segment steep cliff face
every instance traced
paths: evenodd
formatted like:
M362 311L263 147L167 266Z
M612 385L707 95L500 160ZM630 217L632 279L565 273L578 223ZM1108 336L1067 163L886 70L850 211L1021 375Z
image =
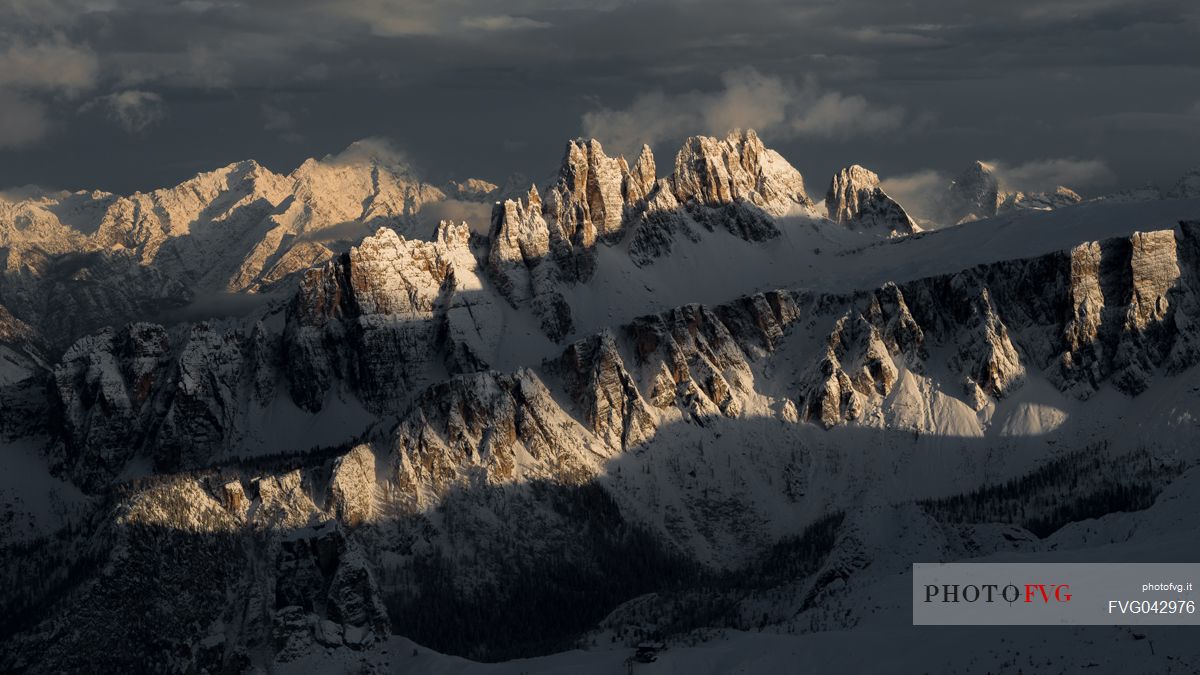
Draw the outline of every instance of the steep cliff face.
M1184 223L1179 238L1170 232L1136 233L1131 239L1081 245L1072 250L1070 284L1071 311L1066 330L1067 346L1060 358L1059 380L1081 396L1089 396L1104 379L1111 378L1117 387L1131 393L1139 393L1146 388L1155 368L1161 365L1177 370L1190 364L1194 358L1193 338L1175 326L1177 312L1171 300L1190 309L1195 301L1194 271L1181 280L1180 249L1194 250L1197 232L1195 224Z
M813 204L806 194L802 176L776 152L766 148L756 134L752 131L732 131L725 140L701 136L689 138L676 156L674 173L671 182L676 198L681 202L693 201L703 206L718 207L737 202L747 202L776 217L796 211L808 212Z
M389 634L389 622L374 572L351 528L334 519L335 512L314 501L313 479L329 469L255 477L228 471L198 477L161 478L118 502L82 544L87 561L107 567L58 606L55 620L8 643L2 657L6 669L39 672L64 672L92 668L112 670L239 672L250 669L264 651L280 662L327 648L365 649ZM45 548L33 548L30 556L45 555ZM111 649L114 640L126 647Z
M620 235L625 219L624 207L628 204L626 182L634 182L624 158L608 158L596 139L579 140L569 142L556 184L549 189L546 200L547 212L562 231L563 235L572 245L584 248L593 246L597 238L613 238Z
M508 200L494 207L487 264L489 275L503 295L513 307L530 306L539 318L543 331L553 339L558 340L573 331L571 310L561 291L561 285L578 282L594 269L594 233L572 243L565 232L556 225L550 226L541 213L541 200L532 188L526 202ZM590 222L579 226L585 229L592 228Z
M201 323L173 335L160 325L141 323L83 338L69 349L54 370L53 393L62 418L62 444L55 453L55 460L80 485L97 490L114 480L135 457L143 457L161 471L206 465L225 457L259 427L253 419L274 400L279 369L278 337L269 335L260 323L248 332Z
M626 450L647 440L653 429L653 422L635 381L625 367L612 334L606 331L598 336L572 344L553 368L562 375L573 402L582 412L583 419L589 430L615 450Z
M901 236L922 230L900 205L882 190L879 178L876 174L858 165L853 165L834 175L825 200L828 217L835 222L844 224L853 229L879 233L885 236Z
M470 233L465 224L442 223L433 242L405 239L384 228L333 262L307 273L288 310L284 344L291 394L299 405L310 412L320 410L329 394L339 386L354 394L370 407L377 409L392 407L445 374L448 368L477 367L481 364L459 321L472 322L471 312L461 312L468 300L457 296L482 289L476 257L470 247ZM487 305L475 298L481 312ZM482 326L474 327L476 334L487 329Z

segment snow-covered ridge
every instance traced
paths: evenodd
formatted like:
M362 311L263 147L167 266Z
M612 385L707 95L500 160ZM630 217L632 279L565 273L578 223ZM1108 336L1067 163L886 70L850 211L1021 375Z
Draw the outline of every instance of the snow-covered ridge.
M371 198L357 204L321 186L359 183L362 154L306 163L300 183L248 163L201 176L167 200L181 213L207 209L226 225L275 186L288 195L266 217L295 214L262 270L302 249L317 252L309 263L296 262L278 302L236 318L190 322L118 321L121 316L153 317L151 303L195 290L172 275L213 279L189 262L160 269L201 224L131 211L145 229L81 228L67 244L112 235L112 248L78 257L26 247L19 253L44 266L46 285L0 287L5 306L102 310L115 326L82 336L47 364L33 326L0 307L1 439L25 467L50 459L44 479L18 489L54 491L45 523L66 525L57 537L33 532L0 552L8 570L1 608L8 616L44 600L54 611L25 621L0 650L0 669L241 670L347 650L394 648L389 631L431 639L460 654L496 643L543 651L538 632L614 627L637 614L584 615L653 589L676 565L718 570L748 565L782 539L846 511L810 572L737 604L738 624L841 629L869 619L876 584L918 554L939 558L1038 548L1034 535L1015 526L943 524L910 501L952 495L1028 473L1053 458L1110 449L1113 466L1135 451L1149 462L1194 463L1199 445L1200 200L1098 201L1051 210L1027 194L994 216L920 233L867 169L852 167L834 177L823 214L807 195L800 174L749 132L687 141L664 178L647 148L633 163L607 156L597 141L569 142L560 173L548 188L495 204L490 236L455 221L414 237L394 222L395 186L413 180L394 160L367 152ZM157 637L132 666L105 648L142 631ZM11 482L0 486L12 507L0 535L26 529L27 507ZM534 608L516 628L486 612L522 601ZM344 217L356 243L334 247L323 223ZM498 187L466 181L453 189L460 198L492 198ZM599 605L575 601L568 616L549 610L592 590ZM1068 545L1093 535L1085 523L1057 540Z
M88 485L119 475L139 445L156 449L151 457L164 469L205 465L247 446L261 410L287 408L308 426L326 419L358 419L363 427L343 431L343 439L361 431L377 415L401 413L440 381L493 369L535 368L528 378L566 378L563 391L582 408L557 410L554 416L578 416L605 446L621 452L653 436L655 407L691 421L762 414L829 427L846 424L968 436L987 435L996 408L1032 377L1083 400L1107 385L1133 396L1149 388L1158 373L1179 373L1195 364L1200 352L1192 321L1200 314L1197 225L1185 222L1179 229L1140 233L1022 260L1008 260L855 292L773 291L714 306L692 305L637 318L623 328L588 337L563 349L538 332L535 305L519 312L485 274L486 259L464 225L443 224L435 242L409 241L386 229L305 278L284 315L248 325L202 323L183 333L144 323L83 339L70 349L55 370L57 393L66 411L67 461ZM583 374L597 359L608 364L603 393L579 394ZM762 359L786 362L770 369L784 379L766 386L752 374ZM787 327L803 319L803 338Z
M209 537L233 566L227 573L241 600L199 615L172 609L172 627L198 621L222 654L250 653L269 635L278 659L301 658L329 646L367 647L387 638L385 598L404 598L425 587L412 565L449 565L465 588L494 589L510 555L535 569L567 551L587 559L570 507L545 503L548 486L574 491L598 484L625 520L645 528L665 547L707 565L743 564L747 556L831 509L862 508L841 525L825 563L795 591L820 629L851 627L857 619L838 610L846 584L873 583L871 574L921 553L937 558L1024 546L1028 534L1017 530L948 531L911 505L893 509L877 502L953 494L1026 471L1059 451L1083 450L1100 437L1120 446L1138 443L1134 420L1159 428L1152 452L1176 459L1193 458L1200 399L1185 394L1199 357L1193 332L1200 267L1200 224L1192 223L1023 260L1007 261L855 293L771 292L716 306L684 305L575 342L550 359L512 372L463 372L422 388L394 419L330 458L316 454L297 469L218 468L160 479L132 493L107 536L117 542L118 571L65 607L66 616L124 616L132 605L99 602L105 589L131 582L156 565L149 542L187 548ZM439 301L403 285L403 279L456 277L466 228L446 226L435 246L382 233L362 249L345 285L327 288L310 319L371 327L376 345L413 345L412 323L428 318ZM258 350L234 332L192 334L175 374L162 368L162 329L141 325L101 345L79 343L70 357L104 356L128 339L111 366L99 365L105 399L90 428L124 395L156 397L164 386L186 401L203 402L210 382L232 392L273 380L232 355ZM342 392L369 397L378 380L366 370L400 358L346 364ZM92 639L84 628L50 654L62 660ZM388 273L374 267L404 252L422 264ZM254 535L267 542L255 564L235 542ZM186 419L203 420L235 404L182 408ZM266 578L277 595L272 609L254 590ZM14 644L33 650L46 636L35 631ZM287 351L253 363L291 365ZM205 558L185 555L186 564L213 572ZM329 362L354 358L339 349ZM355 283L356 266L372 276ZM204 437L192 428L181 439Z

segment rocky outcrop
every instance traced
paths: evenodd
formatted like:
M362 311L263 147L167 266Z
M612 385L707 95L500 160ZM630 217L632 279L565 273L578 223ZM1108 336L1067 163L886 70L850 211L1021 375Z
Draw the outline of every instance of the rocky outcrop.
M562 408L535 371L524 369L512 375L489 372L454 377L426 390L383 443L390 457L390 479L396 486L384 497L393 508L420 512L456 486L468 484L506 484L518 479L531 480L552 477L557 481L572 483L586 479L595 472L593 456L603 457L612 454L587 431L574 416Z
M79 341L66 352L54 371L54 387L62 417L65 447L59 460L74 480L85 486L95 487L112 480L136 453L144 440L144 434L152 424L154 395L166 378L171 355L167 332L160 326L149 324L131 324L121 331L107 330Z
M824 344L824 350L806 374L799 396L799 419L814 421L827 428L847 422L864 421L869 412L877 411L898 380L900 366L920 371L924 350L924 333L912 317L901 291L894 285L889 284L875 293L859 300L855 307L837 318Z
M330 507L340 522L353 527L370 520L375 512L375 488L377 483L376 458L368 445L360 444L334 462L329 488L329 499Z
M803 176L776 152L765 147L753 131L733 131L724 139L700 136L687 139L675 157L674 172L647 189L645 203L632 217L636 222L630 254L638 265L648 265L671 252L675 242L681 239L699 241L704 231L723 229L746 241L764 241L780 235L777 219L786 216L818 217L817 211L805 191ZM648 149L643 149L643 158L648 157Z
M512 307L530 306L539 318L544 332L557 341L573 330L570 308L560 291L560 285L578 282L581 274L589 274L594 264L590 248L576 248L556 224L552 229L541 212L541 199L532 188L526 201L507 200L494 206L487 263L489 276Z
M1080 245L1071 251L1070 297L1072 309L1066 332L1066 348L1060 358L1058 376L1062 383L1083 397L1089 396L1104 379L1111 379L1117 387L1130 393L1139 393L1147 387L1153 369L1164 361L1176 340L1184 338L1172 325L1176 320L1172 299L1189 305L1192 301L1191 280L1182 288L1176 235L1169 231L1138 233L1128 240L1113 240ZM1184 224L1181 231L1184 243L1191 243L1196 235L1193 226Z
M733 131L723 140L710 137L698 136L687 139L675 159L675 171L670 180L676 199L682 203L692 202L709 207L721 207L740 202L751 204L771 216L778 217L796 211L809 212L812 204L805 191L803 177L776 152L765 147L754 131Z
M626 450L647 440L653 432L653 423L635 381L626 369L612 334L606 331L598 336L572 344L553 368L563 377L567 390L582 413L583 419L589 430L614 449Z
M562 236L574 247L586 249L593 246L597 238L612 239L619 237L625 220L626 194L626 183L639 184L632 178L624 158L608 158L596 139L580 139L569 142L559 173L557 183L548 190L545 201L547 214L562 232ZM653 158L649 157L651 171L653 166Z
M741 413L744 397L754 391L754 380L749 362L764 357L774 350L787 325L796 320L799 312L794 296L784 291L752 296L714 309L693 305L638 319L627 327L641 381L648 384L650 400L660 409L677 408L695 422L704 424L720 416L735 417Z
M853 165L834 175L825 200L828 217L835 222L843 224L852 229L880 234L884 236L901 236L922 230L900 205L882 190L879 178L876 174L858 165Z
M643 145L638 158L625 176L622 188L623 194L627 205L635 205L648 198L657 181L656 165L651 148L647 145Z
M960 299L957 304L962 334L957 351L950 361L950 366L962 375L962 385L967 402L979 411L991 400L1002 398L1022 382L1026 370L1010 338L1008 328L996 312L988 289L976 285L963 277L956 277L952 282L954 293Z
M338 384L376 410L398 405L408 399L407 392L432 382L433 374L440 371L448 356L456 367L478 366L477 353L459 322L482 320L487 314L488 298L462 296L483 288L467 225L443 222L431 242L406 239L384 228L333 262L307 273L290 305L284 337L285 356L292 398L303 408L315 413ZM472 303L475 309L463 312L464 303Z

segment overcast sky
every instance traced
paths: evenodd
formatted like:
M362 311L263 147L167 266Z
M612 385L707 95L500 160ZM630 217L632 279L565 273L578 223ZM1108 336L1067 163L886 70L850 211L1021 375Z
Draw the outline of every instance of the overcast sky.
M1152 180L1166 184L1200 160L1200 4L1194 0L973 1L830 0L817 2L678 0L368 0L360 3L325 0L5 0L0 3L0 187L26 184L127 191L171 185L199 171L251 157L282 173L364 137L386 137L430 180L477 176L499 181L512 171L543 177L556 167L567 138L593 134L612 151L628 151L644 141L654 145L662 175L683 136L751 126L804 173L814 193L822 193L832 171L859 162L886 176L915 182L957 170L973 159L996 160L1018 188L1065 182L1092 192Z

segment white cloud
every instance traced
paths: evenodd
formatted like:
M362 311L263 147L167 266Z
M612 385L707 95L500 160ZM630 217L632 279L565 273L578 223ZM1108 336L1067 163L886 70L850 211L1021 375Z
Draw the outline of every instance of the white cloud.
M465 201L454 199L447 199L427 204L422 206L418 214L418 218L426 232L433 232L441 220L449 220L455 222L466 222L473 231L484 234L490 229L492 204Z
M166 117L166 106L161 96L156 93L138 90L127 90L92 99L79 110L85 111L101 106L106 112L107 117L131 134L139 133L159 122Z
M1081 160L1073 158L1046 158L1015 164L1000 160L991 160L983 162L995 173L1002 191L1049 192L1061 185L1075 189L1083 189L1111 184L1116 178L1106 163L1100 160ZM881 187L917 218L936 218L942 205L940 200L954 175L933 170L921 170L915 172L881 179Z
M1116 177L1106 163L1100 160L1081 160L1073 158L1048 158L1035 160L1015 165L999 160L991 160L984 162L992 167L1003 189L1029 191L1048 191L1062 185L1073 188L1111 184Z
M694 91L675 95L654 91L640 95L626 108L617 110L604 108L586 113L582 120L583 132L623 152L630 152L643 143L654 143L694 133L723 134L734 128L751 128L770 138L838 138L861 134L872 134L897 128L906 120L903 108L875 105L861 96L823 90L812 77L800 83L748 68L726 71L722 78L722 88L715 92Z
M351 165L363 163L374 163L388 167L399 172L412 172L411 165L406 155L393 144L389 139L382 137L368 137L354 142L342 151L336 154L326 156L323 161L330 164Z
M439 30L439 15L433 3L427 2L399 2L395 0L361 0L353 3L333 2L325 2L320 5L321 10L336 18L344 17L360 23L372 34L383 37L396 37L437 34Z
M498 31L538 29L550 28L551 23L536 20L526 17L507 15L497 15L495 16L485 16L467 17L462 22L463 27L471 30Z
M49 196L61 196L65 193L61 190L36 184L28 184L24 185L13 186L0 189L0 201L5 201L11 203L16 203L21 201L38 199Z
M933 47L945 44L942 39L913 31L893 30L876 27L865 27L843 32L848 38L862 44L885 47Z
M264 130L276 132L280 138L290 143L297 143L303 140L303 135L298 132L294 116L288 111L265 103L260 106L260 111L264 119Z
M19 40L0 53L0 87L5 87L41 91L53 91L74 94L94 87L99 69L96 55L90 50L59 42L48 42L34 45Z
M848 96L837 92L829 92L817 95L815 91L805 112L791 119L792 129L800 136L835 137L846 137L857 134L873 134L898 128L904 120L903 108L874 106L861 96L853 95Z
M0 89L0 148L13 148L28 145L42 139L48 132L50 127L45 106L39 102L26 99L16 92Z
M43 139L51 128L46 100L52 97L74 97L95 85L99 69L96 55L89 49L70 45L61 38L31 44L23 38L9 39L0 54L0 148L22 147Z
M935 216L939 207L938 200L950 181L950 177L935 170L922 170L917 172L881 179L881 186L886 193L895 199L912 215L919 218L931 218Z

